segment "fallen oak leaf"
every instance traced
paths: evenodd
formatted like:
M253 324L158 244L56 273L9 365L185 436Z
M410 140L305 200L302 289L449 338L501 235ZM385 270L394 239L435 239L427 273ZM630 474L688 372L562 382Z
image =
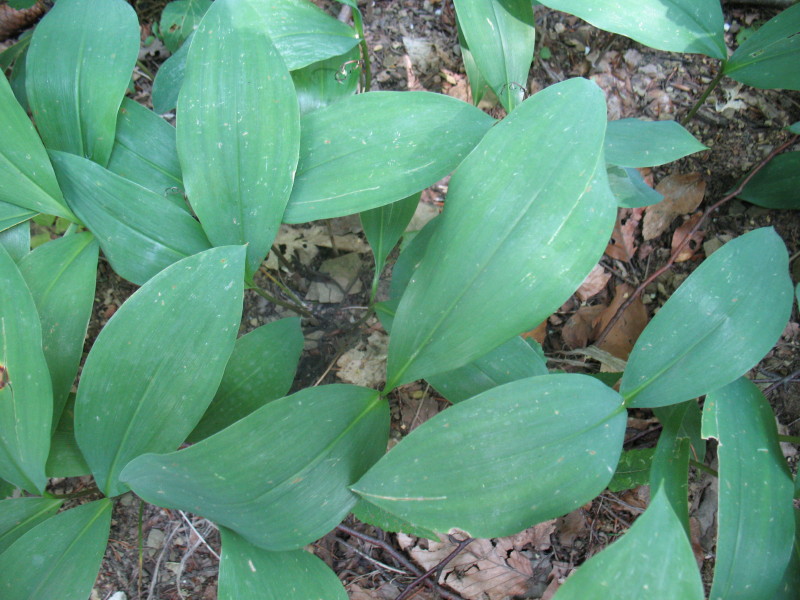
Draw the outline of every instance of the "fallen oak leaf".
M703 241L705 232L703 230L699 230L691 234L691 238L684 244L684 241L703 216L703 212L698 212L687 219L682 225L677 228L673 234L671 246L671 251L674 255L676 251L683 243L683 246L675 258L673 262L684 262L692 258L701 246Z
M674 174L666 177L654 188L665 197L661 202L647 207L644 218L642 231L644 240L651 240L662 234L678 216L693 213L703 200L706 184L701 178L700 173L691 173L687 174Z
M648 320L647 312L639 296L628 306L601 342L596 345L601 349L620 359L627 360L635 342L647 324ZM634 291L633 287L627 284L621 284L616 287L614 299L601 316L598 328L602 332Z

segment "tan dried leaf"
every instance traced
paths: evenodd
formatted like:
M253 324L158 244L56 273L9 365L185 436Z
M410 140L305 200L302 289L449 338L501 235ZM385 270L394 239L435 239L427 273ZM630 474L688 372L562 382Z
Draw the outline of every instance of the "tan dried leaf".
M584 306L578 309L568 320L562 329L562 338L565 344L573 349L584 348L588 346L590 342L594 341L599 333L598 328L599 318L608 307L604 304L590 306Z
M635 243L637 230L643 214L643 209L639 208L632 209L628 208L620 208L618 211L617 220L611 238L605 252L609 257L626 262L630 262L631 258L635 255L637 248Z
M647 207L643 225L643 239L648 240L656 238L666 230L677 216L693 213L703 200L706 184L701 178L700 173L690 173L688 174L675 174L667 176L656 186L656 190L665 197L662 201L654 205Z
M698 212L693 215L677 228L673 234L671 248L673 254L703 216L703 212ZM697 230L691 237L687 244L681 250L675 258L675 262L684 262L692 258L695 254L702 246L705 231L701 230Z
M576 294L581 301L584 302L601 292L604 289L611 277L610 273L606 272L604 268L598 263L588 275L577 290Z
M635 342L647 324L648 320L647 312L639 295L624 312L598 347L620 359L627 360ZM622 284L616 287L614 299L600 318L599 329L601 332L608 324L622 305L634 291L633 287L627 284Z

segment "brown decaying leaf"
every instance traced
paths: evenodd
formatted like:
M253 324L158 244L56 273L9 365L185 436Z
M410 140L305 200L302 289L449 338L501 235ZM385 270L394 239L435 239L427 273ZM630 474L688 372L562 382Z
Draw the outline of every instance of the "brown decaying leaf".
M599 347L620 359L627 360L636 340L645 327L648 321L648 315L640 297L637 297L617 321ZM621 284L616 287L614 299L600 318L599 328L600 332L605 328L614 316L619 308L634 291L633 287L627 284Z
M575 293L581 301L584 302L601 292L604 289L611 277L610 273L606 272L602 266L598 263L590 272Z
M585 348L599 335L598 325L601 316L608 307L604 304L590 306L584 306L578 309L568 320L561 331L564 343L572 349Z
M700 173L690 173L686 174L675 174L667 176L656 186L656 190L665 197L662 201L647 208L644 219L643 228L643 239L648 240L656 238L666 230L677 216L693 213L703 200L706 184L701 178Z
M674 231L672 239L671 250L673 254L703 216L703 212L698 212L691 216L680 226ZM699 230L693 234L688 242L678 254L675 259L675 262L683 262L691 259L702 246L705 231Z
M572 547L577 539L589 531L587 520L583 508L579 508L558 519L557 529L559 542L566 547Z
M538 342L539 344L543 344L546 338L547 334L547 319L541 323L535 328L529 331L522 334L522 338L532 338Z
M445 69L441 69L441 74L445 77L442 86L442 93L461 100L468 103L472 103L472 93L466 75L456 73Z
M630 262L631 258L635 255L637 249L635 241L637 229L642 218L643 208L620 208L618 211L617 220L610 240L605 252L609 257L618 260L625 262Z
M528 588L528 581L534 575L530 558L521 552L525 547L540 551L550 548L550 537L555 529L555 519L537 525L513 536L494 539L475 539L445 567L438 583L446 584L467 600L502 600L525 593ZM420 541L409 550L410 555L423 569L428 570L435 567L455 549L456 545L443 536L441 542ZM411 545L412 538L398 534L398 542L407 548ZM455 538L463 539L465 534L454 529L452 533ZM428 546L423 548L420 543Z

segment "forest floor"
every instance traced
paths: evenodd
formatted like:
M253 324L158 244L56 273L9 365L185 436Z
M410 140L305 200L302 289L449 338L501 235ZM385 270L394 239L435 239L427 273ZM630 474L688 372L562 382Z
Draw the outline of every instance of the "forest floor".
M630 290L667 262L675 245L674 236L688 230L706 209L725 195L752 167L789 138L783 127L800 120L800 93L754 89L725 79L687 127L709 150L642 173L649 184L671 194L669 218L654 224L643 209L620 209L618 225L605 256L582 289L530 335L543 345L551 368L596 373L603 365L582 351L596 340L600 327ZM299 271L285 282L301 296L315 298L344 291L333 303L309 300L318 324L305 327L306 344L294 388L342 380L378 387L387 338L376 319L359 322L368 302L373 266L357 217L284 228L276 244ZM717 71L719 62L702 56L661 52L595 28L574 17L537 6L536 58L525 86L528 95L571 77L588 77L606 91L609 118L683 119ZM421 584L413 599L462 598L466 600L549 599L575 568L624 533L648 504L648 489L644 486L618 493L606 492L574 512L510 538L474 541L442 570L439 591ZM115 504L111 539L91 600L214 600L220 539L213 524L199 517L146 504L128 493ZM377 0L364 7L366 35L371 54L374 90L426 90L471 99L461 57L451 0ZM439 543L380 531L349 518L343 526L309 547L338 573L353 600L391 600L453 550L451 541ZM602 348L623 359L650 317L703 259L725 242L758 227L773 226L788 246L794 283L800 280L800 217L792 211L770 211L733 199L710 216L682 260L652 283ZM775 411L782 433L800 435L800 324L796 307L781 340L749 377L760 382ZM712 478L695 473L690 487L693 547L707 583L713 568L716 491ZM449 404L431 387L418 381L392 393L392 440L396 441ZM95 314L90 327L90 340L134 289L101 261ZM661 429L650 411L631 413L625 449L653 447ZM726 8L727 46L736 48L736 34L775 15L765 8ZM246 297L243 332L291 313L254 295ZM413 229L436 215L446 201L447 178L424 192ZM342 253L355 254L360 260L335 282L320 265ZM141 57L154 72L166 56L164 47L155 46ZM135 79L137 100L147 104L151 82L143 73ZM153 19L153 3L137 2L141 17ZM338 2L322 0L315 2L335 15L341 10ZM80 489L81 481L55 482L63 492ZM504 111L489 100L480 106L498 118ZM796 449L784 444L786 454L796 471ZM143 551L140 563L140 510ZM713 446L705 460L713 465Z

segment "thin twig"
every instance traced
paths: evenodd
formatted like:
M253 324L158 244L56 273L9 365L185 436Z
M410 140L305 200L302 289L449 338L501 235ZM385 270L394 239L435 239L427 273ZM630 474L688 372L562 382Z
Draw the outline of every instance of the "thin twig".
M724 70L722 64L718 73L715 77L709 84L701 96L689 112L684 118L681 123L685 127L694 116L705 102L712 91L717 87L724 75Z
M198 538L201 541L217 560L221 560L219 554L210 546L188 518L184 512L179 510L179 513L183 519L189 526Z
M158 575L161 563L166 553L169 548L173 538L182 527L182 526L176 524L165 540L161 551L155 565L151 578L150 587L149 585L147 600L153 600L153 596L158 580Z
M782 385L795 381L800 374L800 370L797 370L792 373L782 378L771 385L764 390L763 393L766 396L776 389Z
M639 285L636 289L622 304L595 341L595 345L600 345L605 339L627 309L641 294L645 288L661 275L672 267L677 257L693 237L696 232L704 225L707 218L716 210L725 203L739 195L750 180L759 172L777 155L794 144L800 136L794 135L786 142L772 151L757 165L750 172L733 191L711 206L679 244L672 253L666 264L652 274Z
M468 538L462 541L456 541L450 536L451 543L457 543L456 548L446 557L436 565L418 577L410 584L406 588L395 600L406 600L418 586L426 582L431 575L436 574L436 576L433 580L437 583L445 566L450 562L473 541L473 538Z
M408 575L405 571L390 566L370 556L336 535L335 540L342 544L363 558L374 564L380 568L395 573L403 575Z

